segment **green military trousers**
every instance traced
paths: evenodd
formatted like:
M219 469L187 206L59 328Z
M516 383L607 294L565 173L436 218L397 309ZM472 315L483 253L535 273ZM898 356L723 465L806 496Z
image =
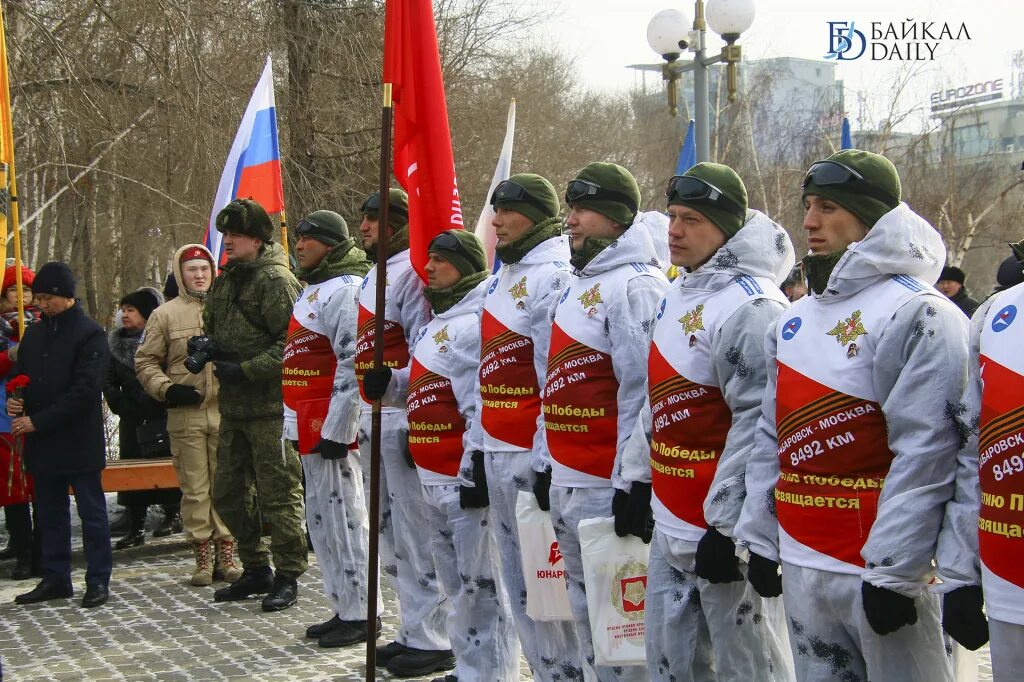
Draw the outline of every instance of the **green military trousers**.
M270 565L271 554L278 574L284 577L296 578L307 570L307 545L303 524L304 514L300 459L295 449L282 438L282 418L241 420L222 417L220 425L220 440L217 453L218 462L213 489L214 507L237 541L239 556L244 569L250 570ZM269 527L270 543L269 552L261 540L265 527Z

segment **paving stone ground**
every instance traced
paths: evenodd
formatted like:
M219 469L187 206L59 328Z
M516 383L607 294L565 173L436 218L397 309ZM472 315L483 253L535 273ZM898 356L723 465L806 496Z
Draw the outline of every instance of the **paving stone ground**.
M77 605L84 590L84 564L80 549L80 537L75 533L74 571L75 598L28 606L14 605L14 596L35 586L35 580L15 582L6 579L13 562L0 563L0 682L36 680L107 680L154 681L243 679L276 681L309 680L364 681L363 648L323 650L303 635L306 627L331 615L322 595L319 571L311 554L310 571L300 579L299 601L294 607L279 613L263 614L258 599L220 604L212 602L213 589L188 585L192 557L182 535L157 540L149 538L143 547L114 553L115 560L110 603L98 609L84 610ZM979 656L979 682L992 680L987 648ZM391 613L384 616L384 642L393 637L398 623ZM384 586L385 604L395 604L394 595ZM524 660L521 680L531 680ZM393 677L379 671L377 680L389 680ZM6 543L6 532L0 529L0 539Z

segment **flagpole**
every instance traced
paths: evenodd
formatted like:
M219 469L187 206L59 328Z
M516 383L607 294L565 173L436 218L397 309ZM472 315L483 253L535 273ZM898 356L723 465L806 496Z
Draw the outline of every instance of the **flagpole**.
M384 83L381 119L381 139L378 224L374 330L374 370L383 368L386 276L390 230L388 222L392 135L392 83ZM366 668L365 678L367 682L375 681L377 631L376 627L377 616L379 519L380 499L381 399L372 402L371 422L369 508L369 548L367 598L367 642L365 662Z
M287 260L289 256L289 251L288 230L287 225L286 212L283 207L280 213L281 227L280 225L281 233L281 242L284 252L285 259Z
M2 161L6 167L8 183L10 209L7 220L13 234L15 262L15 279L17 290L18 323L15 329L20 341L24 328L24 308L20 230L20 220L16 177L9 77L6 38L6 29L3 17L3 8L0 2L0 86L2 102L0 109L0 124L3 128L2 143ZM6 254L7 235L5 231L2 251Z

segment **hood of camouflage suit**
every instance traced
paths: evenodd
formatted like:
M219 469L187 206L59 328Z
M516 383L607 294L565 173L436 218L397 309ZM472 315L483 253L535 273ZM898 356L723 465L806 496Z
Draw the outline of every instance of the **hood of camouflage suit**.
M946 248L938 231L902 201L898 206L883 216L868 232L863 240L850 244L833 269L823 294L813 294L822 301L853 295L881 278L896 275L910 275L930 284L937 280L946 259Z
M633 263L641 263L660 269L662 266L652 233L660 230L661 221L653 220L644 222L645 214L641 213L627 230L586 264L580 273L581 277L588 277L609 271L618 266ZM667 222L664 229L667 235Z
M792 270L795 262L795 252L791 239L784 229L759 210L748 209L743 227L732 237L705 263L692 272L682 272L680 278L682 288L716 289L729 283L738 275L767 278L780 286Z

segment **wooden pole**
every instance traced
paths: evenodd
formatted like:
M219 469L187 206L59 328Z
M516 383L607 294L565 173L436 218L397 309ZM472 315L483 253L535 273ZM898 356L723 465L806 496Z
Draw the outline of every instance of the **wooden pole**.
M287 261L289 254L289 250L288 231L286 213L285 209L283 207L280 214L281 227L280 225L281 235L281 244L284 250L284 254ZM289 260L288 266L291 270L291 265Z
M380 206L378 214L378 222L374 333L374 370L384 367L384 343L386 275L390 229L388 224L392 134L392 83L384 83L381 119L381 145L379 186ZM381 404L380 399L373 401L371 416L369 507L369 548L367 596L367 642L365 662L366 667L365 678L367 682L374 682L376 673L376 630L377 612L380 492Z

